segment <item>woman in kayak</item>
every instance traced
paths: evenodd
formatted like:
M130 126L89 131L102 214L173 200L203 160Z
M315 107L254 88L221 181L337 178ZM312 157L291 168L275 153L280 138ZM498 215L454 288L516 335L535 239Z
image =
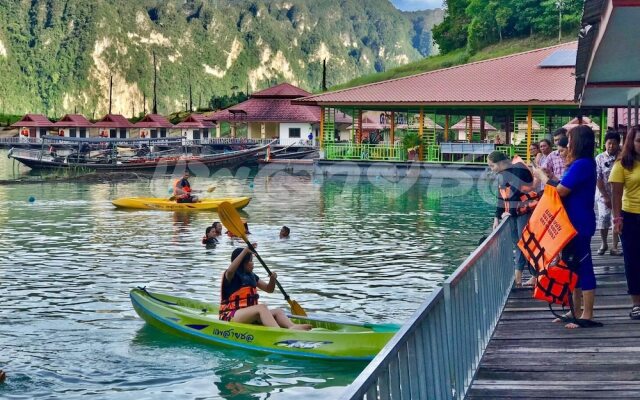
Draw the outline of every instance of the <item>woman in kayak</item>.
M269 293L273 292L275 288L277 275L272 272L267 283L261 280L253 271L253 255L248 248L237 248L232 252L231 263L223 275L221 287L221 299L219 317L222 320L240 323L251 323L258 322L265 326L272 327L279 327L300 330L310 330L312 326L308 324L295 324L286 316L283 310L279 309L270 310L265 304L258 304L258 297L257 288Z

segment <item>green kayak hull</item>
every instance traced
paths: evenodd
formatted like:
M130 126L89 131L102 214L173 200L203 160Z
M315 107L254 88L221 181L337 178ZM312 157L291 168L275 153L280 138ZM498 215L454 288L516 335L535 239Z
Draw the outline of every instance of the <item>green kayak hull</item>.
M236 323L218 320L218 305L149 291L137 287L130 292L130 297L135 310L141 318L151 325L165 332L218 346L232 347L290 356L329 359L356 360L370 360L379 352L398 330L400 326L395 324L367 324L331 321L314 318L297 317L291 318L298 323L310 323L314 328L310 331L303 331L266 327L260 325Z

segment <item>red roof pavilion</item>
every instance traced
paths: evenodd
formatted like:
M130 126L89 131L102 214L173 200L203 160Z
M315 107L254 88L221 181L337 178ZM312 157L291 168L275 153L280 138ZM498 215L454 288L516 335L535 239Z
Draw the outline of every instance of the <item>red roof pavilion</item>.
M575 106L574 95L575 79L574 75L577 41L506 56L384 81L317 95L295 100L295 104L305 104L331 106L373 105L378 106L462 106L492 106L503 105L507 106L566 105ZM553 58L561 58L563 62L554 64Z
M306 97L312 94L288 83L282 83L275 86L252 94L247 101L209 115L205 118L214 121L239 122L297 122L318 123L320 120L320 108L312 105L304 105L292 104L290 100ZM336 115L337 122L345 123L350 123L352 118L343 118Z

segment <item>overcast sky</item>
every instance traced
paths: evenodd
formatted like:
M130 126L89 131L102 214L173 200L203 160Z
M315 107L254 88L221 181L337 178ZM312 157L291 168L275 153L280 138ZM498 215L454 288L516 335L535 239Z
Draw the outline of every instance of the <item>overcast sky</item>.
M392 2L398 9L406 11L423 10L428 9L443 8L443 0L391 0Z

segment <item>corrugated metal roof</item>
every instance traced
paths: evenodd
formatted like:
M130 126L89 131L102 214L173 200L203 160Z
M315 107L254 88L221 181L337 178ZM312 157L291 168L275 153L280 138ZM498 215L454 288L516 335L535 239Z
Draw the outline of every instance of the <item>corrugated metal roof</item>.
M137 128L172 128L174 125L170 122L163 116L158 114L148 114L142 119L133 125Z
M129 122L125 117L119 114L106 114L101 120L97 121L94 125L95 127L104 128L131 128L135 126Z
M45 116L41 114L25 114L20 120L10 126L15 127L51 127L55 125Z
M294 101L295 104L344 105L358 104L367 105L423 105L530 104L548 103L555 104L573 104L575 79L573 75L574 67L539 68L540 62L557 50L576 50L577 41L559 45L424 73L415 75L312 96Z
M62 117L59 121L54 124L54 126L59 127L90 127L94 125L89 121L82 115L76 114L67 114Z

